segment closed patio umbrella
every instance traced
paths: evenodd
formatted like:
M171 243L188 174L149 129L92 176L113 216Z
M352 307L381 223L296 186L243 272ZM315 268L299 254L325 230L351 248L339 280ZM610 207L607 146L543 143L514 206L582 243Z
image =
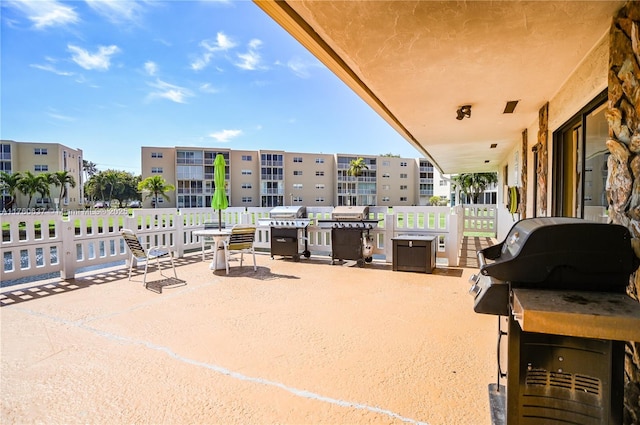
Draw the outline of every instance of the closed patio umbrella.
M223 155L219 154L218 153L214 161L214 182L215 188L211 203L211 208L218 210L218 214L219 218L218 221L219 231L222 227L221 211L229 206L225 191L225 170L226 164Z

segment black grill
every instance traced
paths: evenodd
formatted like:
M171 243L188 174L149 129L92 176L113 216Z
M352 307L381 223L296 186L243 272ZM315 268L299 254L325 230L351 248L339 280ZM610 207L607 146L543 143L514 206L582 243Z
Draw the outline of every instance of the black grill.
M335 208L332 212L330 220L317 220L320 227L331 227L332 264L335 264L336 259L340 261L345 260L356 260L359 267L372 261L373 242L369 231L377 226L379 220L372 220L368 218L369 210L367 206L340 206Z
M268 219L260 219L258 223L262 226L270 226L271 248L271 255L272 259L276 255L293 257L294 261L299 261L300 257L299 246L299 241L304 239L305 248L302 254L307 258L311 257L308 248L308 239L307 228L311 221L306 218L306 208L302 206L282 206L273 208L270 212ZM300 235L301 231L304 234Z
M623 385L624 343L618 340L615 327L603 318L612 307L606 301L615 298L619 312L629 308L625 291L630 275L639 265L632 248L630 232L624 226L592 222L573 218L550 217L521 220L514 225L503 242L479 252L480 274L473 276L470 292L474 297L474 311L507 317L508 328L506 333L501 328L502 320L498 320L498 382L489 386L493 412L506 406L506 423L528 424L549 423L616 424L621 422ZM500 365L500 348L502 335L508 335L508 366L505 374ZM577 306L586 302L590 306L587 313ZM499 381L505 376L507 380L506 393ZM602 339L604 335L611 335L610 339Z

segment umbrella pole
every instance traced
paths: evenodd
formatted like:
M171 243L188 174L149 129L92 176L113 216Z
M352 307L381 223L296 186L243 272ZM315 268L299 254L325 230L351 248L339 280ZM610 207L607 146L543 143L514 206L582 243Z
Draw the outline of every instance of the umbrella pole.
M219 209L218 212L218 222L219 230L220 232L222 228L221 225L222 221L221 220L221 209Z

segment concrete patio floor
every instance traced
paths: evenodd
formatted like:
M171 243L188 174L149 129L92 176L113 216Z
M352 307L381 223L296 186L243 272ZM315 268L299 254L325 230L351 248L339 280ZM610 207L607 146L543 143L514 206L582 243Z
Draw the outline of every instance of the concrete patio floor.
M329 257L313 257L299 261L257 254L258 271L254 272L249 257L241 268L233 261L230 275L210 271L198 252L177 260L177 273L188 285L169 288L158 294L143 288L141 271L128 282L125 266L89 273L66 282L57 279L2 289L0 296L1 344L0 423L201 424L383 424L406 423L445 424L491 424L487 386L495 380L496 317L474 314L472 298L467 294L469 276L475 269L437 268L434 274L393 272L390 264L374 262L360 269L351 262L333 266ZM154 270L149 281L161 278Z

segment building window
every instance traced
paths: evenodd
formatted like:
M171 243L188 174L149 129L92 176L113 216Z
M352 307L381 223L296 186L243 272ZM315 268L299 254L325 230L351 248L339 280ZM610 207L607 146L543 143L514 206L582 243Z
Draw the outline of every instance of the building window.
M382 190L390 190L390 185L382 185Z
M154 174L162 174L163 172L163 167L152 167L151 169L151 173Z
M316 176L321 177L325 175L325 172L323 171L316 171L315 174Z
M325 162L323 158L316 158L315 161L316 164L323 164Z
M382 165L386 167L390 166L390 161L386 160L385 159L382 163Z
M34 165L34 171L39 172L44 172L48 171L48 165L45 165L38 164Z
M293 185L293 189L299 190L303 189L303 184L299 183L294 183Z
M163 153L161 152L152 152L151 154L151 158L163 158Z
M300 196L294 196L293 198L293 202L302 202L303 200L304 199Z
M315 202L319 202L317 203L323 202L325 201L324 197L316 197L315 200Z
M244 189L252 189L252 184L250 183L242 183L241 188Z
M445 180L440 180L439 183L440 186L445 186L447 185L447 181Z
M390 174L388 173L383 173L382 176L384 178L390 178Z
M317 189L325 189L325 184L316 184L315 187Z
M243 169L241 172L242 175L251 175L252 173L252 171L250 170Z
M391 199L388 197L382 197L382 201L385 202L387 202Z
M252 197L248 196L244 196L246 197L242 197L242 203L252 203Z
M407 201L407 197L400 197L400 202L405 202Z
M294 176L299 176L303 175L303 171L301 170L294 170L293 173Z
M405 179L409 177L408 176L406 173L401 173L400 175L400 179L401 178Z
M48 153L48 152L47 148L34 148L34 155L47 155Z
M403 167L407 167L407 162L403 161L401 163L400 161L400 166Z
M400 185L400 190L407 190L408 186L406 185Z
M252 161L252 155L242 155L242 161Z
M303 158L301 157L294 157L293 160L294 163L301 163L303 162Z

